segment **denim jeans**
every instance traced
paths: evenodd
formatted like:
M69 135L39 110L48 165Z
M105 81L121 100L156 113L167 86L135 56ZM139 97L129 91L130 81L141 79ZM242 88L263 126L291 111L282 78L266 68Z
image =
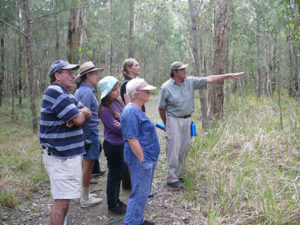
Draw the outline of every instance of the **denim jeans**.
M104 140L103 145L104 152L107 160L108 169L107 184L106 193L107 197L107 201L108 207L109 209L115 206L120 200L119 201L120 184L122 179L124 175L125 161L124 163L123 153L123 149L124 145L113 145L110 143Z
M131 177L132 191L128 203L126 215L124 221L124 225L138 225L144 222L144 213L147 202L147 199L150 193L154 172L158 161L147 161L139 162L136 158L136 160L130 162L126 162L129 168Z

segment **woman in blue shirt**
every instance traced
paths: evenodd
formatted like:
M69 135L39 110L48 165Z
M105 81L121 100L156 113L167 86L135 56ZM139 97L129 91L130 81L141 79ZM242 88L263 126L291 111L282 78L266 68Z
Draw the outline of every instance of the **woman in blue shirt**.
M160 151L160 147L158 138L154 124L151 121L142 110L142 106L149 100L151 90L155 89L155 87L148 84L142 79L138 78L134 78L127 83L126 92L132 101L125 106L120 119L124 142L124 159L130 170L132 190L128 203L126 215L124 221L124 225L151 225L155 223L145 220L144 219L144 212L148 197L150 193L153 177Z

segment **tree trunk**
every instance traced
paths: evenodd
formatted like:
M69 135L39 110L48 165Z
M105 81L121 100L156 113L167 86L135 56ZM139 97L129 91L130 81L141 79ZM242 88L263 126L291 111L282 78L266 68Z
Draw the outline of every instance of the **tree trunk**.
M22 103L23 95L23 76L24 72L23 63L23 50L22 37L23 37L21 33L19 32L19 50L18 67L19 67L18 72L18 102L21 106ZM19 29L22 30L21 24L21 19L19 16ZM20 11L19 15L22 15L22 9L20 9Z
M228 27L230 0L215 0L214 7L214 28L213 41L212 64L212 74L222 74L228 72ZM215 117L220 120L223 116L224 89L224 81L216 83L209 85L209 118L213 119Z
M135 36L135 0L130 0L130 23L129 34L128 51L128 58L134 58L135 56L135 49L134 45L135 39L134 34Z
M0 26L0 107L2 106L2 102L3 88L4 72L5 68L4 57L4 28L2 23Z
M59 48L60 48L59 41L59 16L57 12L56 14L55 12L55 23L56 27L55 25L56 35L56 39L55 52L56 60L60 59ZM58 11L58 0L55 0L55 8L56 12Z
M71 5L69 25L68 35L68 39L67 43L69 50L68 55L68 59L70 63L79 63L79 53L78 51L81 44L81 40L83 27L83 9L81 9L81 0L72 0Z
M28 79L29 83L30 97L31 115L33 132L36 133L38 129L37 114L36 110L35 95L35 90L36 84L35 80L33 76L33 70L32 49L32 34L30 20L30 13L28 3L29 0L23 0L23 10L25 21L25 31L26 35L25 42L27 54L27 67Z
M113 26L113 2L114 1L110 0L110 48L109 63L109 67L110 75L113 75L113 37L112 39L113 32L113 28L112 30Z
M259 26L260 26L259 22L259 18L257 18L256 35L256 66L257 70L256 79L256 93L258 98L261 97L262 93L262 81L260 65L260 53L259 55L260 47L260 41L259 37L260 35L260 31Z
M231 72L235 71L235 56L234 58L235 54L235 50L232 55L231 64ZM234 93L236 92L237 88L237 82L232 82L231 87L231 92Z
M203 68L203 65L200 64L199 56L199 52L197 44L198 43L197 36L197 26L196 15L195 11L194 4L193 0L189 0L189 6L192 24L192 32L193 44L193 48L192 46L193 52L192 50L195 66L196 76L201 77L204 75L201 72L201 68ZM206 91L202 89L199 89L200 101L201 105L202 121L202 126L203 128L207 128L207 106L206 95Z

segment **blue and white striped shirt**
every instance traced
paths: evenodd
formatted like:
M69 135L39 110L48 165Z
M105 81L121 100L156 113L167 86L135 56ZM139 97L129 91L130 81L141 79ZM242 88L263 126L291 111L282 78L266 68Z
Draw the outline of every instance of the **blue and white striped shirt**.
M83 131L81 127L73 126L70 128L65 125L65 123L70 121L80 113L79 109L84 107L82 103L77 101L71 93L67 90L61 86L57 84L53 84L48 87L44 92L42 104L41 108L40 131L40 143L44 149L47 149L54 156L62 158L67 158L83 154L85 153L83 137Z

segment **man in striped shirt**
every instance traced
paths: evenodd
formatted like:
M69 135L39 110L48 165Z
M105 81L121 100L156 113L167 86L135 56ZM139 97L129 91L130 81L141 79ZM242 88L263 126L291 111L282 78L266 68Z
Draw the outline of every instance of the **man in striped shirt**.
M73 71L78 69L80 65L72 64L63 60L58 60L51 65L49 73L51 85L44 92L41 109L40 132L40 143L44 149L43 160L50 179L52 196L54 200L50 215L50 220L52 225L59 225L66 224L66 216L68 209L70 200L81 197L82 175L82 154L85 153L82 126L86 120L91 119L91 111L80 102L76 101L74 97L69 91L73 85L75 76Z

